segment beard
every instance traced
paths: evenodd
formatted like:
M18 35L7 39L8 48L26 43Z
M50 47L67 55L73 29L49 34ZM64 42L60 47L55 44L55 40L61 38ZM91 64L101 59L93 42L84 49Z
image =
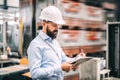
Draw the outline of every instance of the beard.
M47 30L47 35L53 39L55 39L57 36L58 30L53 30L52 32L49 28L48 26L46 30Z

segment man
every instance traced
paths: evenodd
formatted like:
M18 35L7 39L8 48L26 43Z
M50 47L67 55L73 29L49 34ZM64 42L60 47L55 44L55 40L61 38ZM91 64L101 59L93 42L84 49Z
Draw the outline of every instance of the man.
M63 51L59 44L55 39L57 35L58 29L60 25L65 24L65 22L63 20L62 15L59 9L54 6L48 6L48 7L43 9L39 18L42 20L42 24L43 28L39 33L39 35L33 40L32 41L29 46L27 52L28 54L29 66L32 78L34 79L41 80L63 80L63 75L62 71L69 71L74 68L73 67L72 64L71 64L67 61L70 61L71 58L68 58Z

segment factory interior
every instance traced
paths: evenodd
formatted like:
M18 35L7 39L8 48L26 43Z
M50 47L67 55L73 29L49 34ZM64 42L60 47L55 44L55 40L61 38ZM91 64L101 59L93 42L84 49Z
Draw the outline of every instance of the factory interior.
M91 57L92 59L82 62L84 63L79 64L77 69L73 70L71 70L68 72L63 71L64 75L64 80L120 80L120 46L119 48L120 42L120 8L120 1L118 0L0 0L0 80L32 80L32 78L29 67L29 63L27 51L28 47L30 43L38 34L41 29L42 31L42 26L41 21L39 18L42 9L50 5L53 5L59 8L62 13L65 24L60 26L56 39L59 43L64 52L67 57L73 58L81 52L82 48L86 56L87 57Z

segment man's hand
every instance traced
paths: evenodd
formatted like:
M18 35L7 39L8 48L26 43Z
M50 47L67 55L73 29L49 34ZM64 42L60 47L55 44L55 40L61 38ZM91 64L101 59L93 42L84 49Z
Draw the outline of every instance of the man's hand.
M81 51L76 57L86 57L86 52L85 54L82 48Z
M78 59L81 58L86 57L86 55L81 47L81 52L74 58ZM77 66L73 65L72 69L75 70L80 66Z
M73 68L72 64L71 64L68 62L64 62L61 66L63 71L64 71L68 72L69 71Z

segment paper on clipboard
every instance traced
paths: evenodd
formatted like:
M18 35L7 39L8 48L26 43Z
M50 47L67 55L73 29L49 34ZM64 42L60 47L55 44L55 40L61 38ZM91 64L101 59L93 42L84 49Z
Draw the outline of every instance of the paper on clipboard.
M88 61L89 60L94 58L90 57L83 57L85 58L82 57L74 59L71 63L75 66L77 66L84 62Z

